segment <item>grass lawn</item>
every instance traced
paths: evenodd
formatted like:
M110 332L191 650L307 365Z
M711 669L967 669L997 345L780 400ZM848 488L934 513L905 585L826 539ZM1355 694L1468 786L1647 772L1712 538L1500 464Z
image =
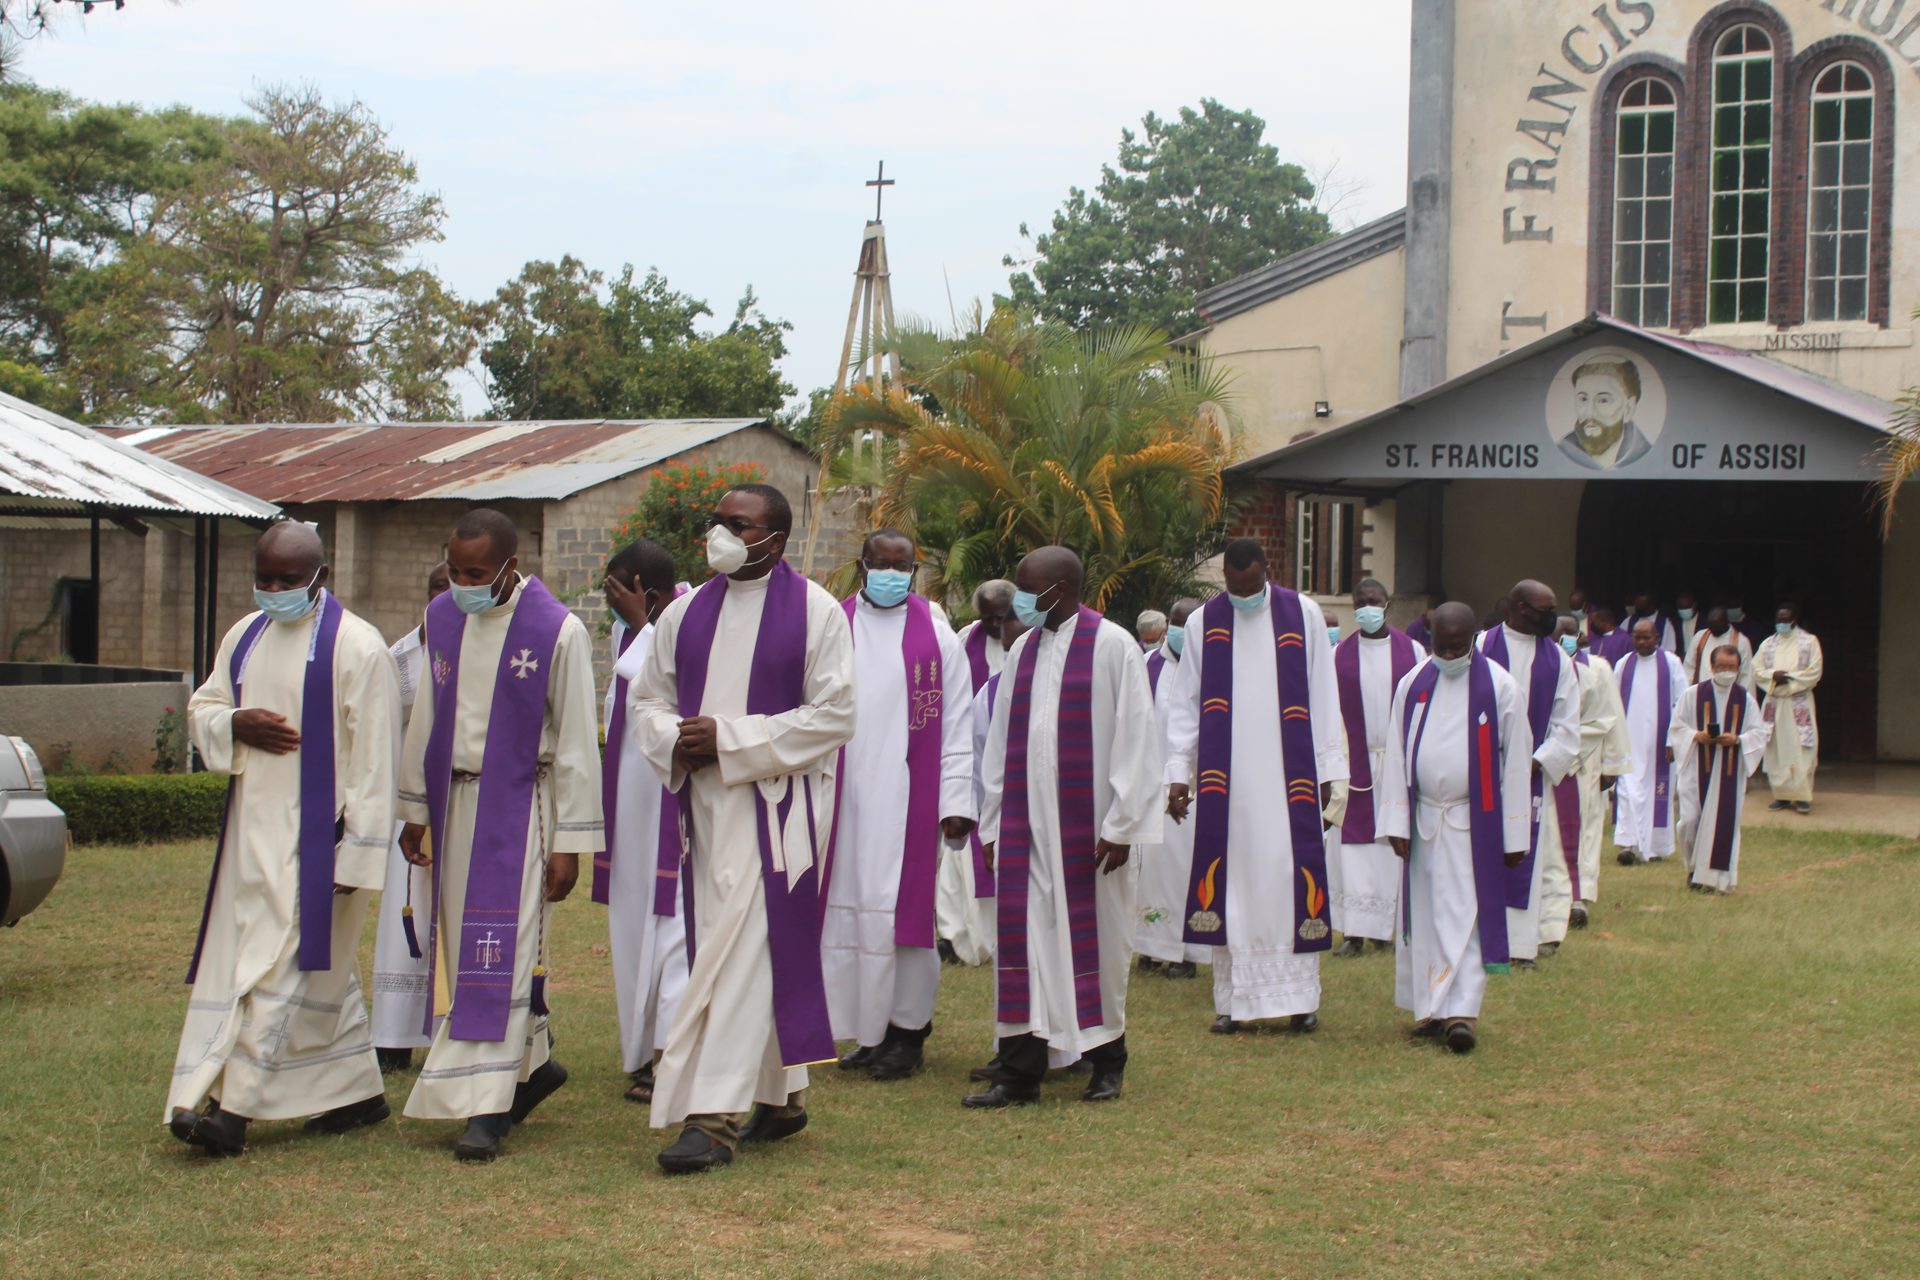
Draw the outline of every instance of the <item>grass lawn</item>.
M349 1275L363 1277L838 1275L1527 1276L1848 1276L1920 1274L1920 983L1913 921L1920 916L1920 846L1873 836L1749 832L1739 896L1718 900L1685 893L1678 867L1605 868L1594 926L1536 973L1493 979L1478 1053L1462 1060L1411 1038L1391 999L1392 959L1329 960L1319 1034L1211 1036L1209 984L1136 976L1130 1001L1128 1096L1117 1105L1089 1107L1062 1081L1038 1108L972 1115L957 1105L990 1034L987 972L947 970L927 1072L896 1086L816 1072L807 1133L700 1179L662 1179L643 1109L621 1101L603 916L582 891L557 913L552 984L561 1056L574 1076L489 1166L458 1167L447 1150L457 1126L397 1119L409 1079L389 1080L396 1121L347 1138L306 1138L295 1124L256 1124L248 1158L211 1163L171 1140L159 1122L184 1003L183 974L209 855L207 845L78 849L52 901L0 941L0 1276Z

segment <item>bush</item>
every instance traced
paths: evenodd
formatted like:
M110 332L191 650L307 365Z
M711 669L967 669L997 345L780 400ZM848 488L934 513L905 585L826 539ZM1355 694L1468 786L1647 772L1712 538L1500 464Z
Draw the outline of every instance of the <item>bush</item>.
M216 837L229 781L225 775L201 773L115 776L48 777L48 795L67 815L69 834L76 843L138 843Z
M612 534L615 549L645 537L662 545L673 557L681 579L697 586L712 575L706 561L705 541L714 508L725 494L738 485L765 481L766 469L754 463L718 464L697 459L654 467L632 513Z

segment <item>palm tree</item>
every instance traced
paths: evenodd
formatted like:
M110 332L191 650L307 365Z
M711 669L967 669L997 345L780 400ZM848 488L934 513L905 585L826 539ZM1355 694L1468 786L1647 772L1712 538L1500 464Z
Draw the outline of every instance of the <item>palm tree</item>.
M1896 411L1889 425L1890 436L1883 445L1880 474L1873 486L1874 498L1882 516L1882 538L1891 538L1896 520L1896 500L1903 484L1920 472L1920 388L1910 388L1897 403Z
M1159 605L1193 590L1198 563L1218 549L1226 508L1223 474L1234 453L1225 379L1207 359L1173 347L1162 331L1123 325L1081 334L1001 308L955 337L908 327L895 336L905 385L854 388L833 403L823 446L831 458L865 441L886 463L873 490L871 519L916 533L930 562L928 594L957 598L979 580L1007 574L1018 557L1037 546L1058 543L1077 549L1088 567L1087 600L1099 609Z

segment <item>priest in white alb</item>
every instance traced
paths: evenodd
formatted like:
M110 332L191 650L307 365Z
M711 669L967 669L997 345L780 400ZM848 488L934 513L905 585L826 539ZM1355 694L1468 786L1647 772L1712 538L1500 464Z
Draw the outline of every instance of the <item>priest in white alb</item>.
M1014 610L1031 628L1011 650L994 706L985 755L982 839L993 849L999 899L995 1028L1000 1052L984 1089L962 1099L967 1108L998 1108L1036 1101L1050 1057L1084 1056L1092 1069L1083 1100L1103 1103L1121 1097L1127 1059L1125 1011L1137 871L1130 854L1160 838L1162 754L1143 655L1131 634L1081 603L1085 568L1072 550L1052 545L1031 552L1017 566Z
M1563 941L1568 928L1587 928L1596 902L1606 811L1602 792L1631 766L1630 744L1614 674L1606 658L1592 653L1580 633L1578 619L1570 614L1560 616L1556 638L1572 665L1578 687L1579 759L1574 772L1554 786L1551 795L1562 851L1561 864L1542 867L1542 894L1550 899L1559 891L1569 894L1572 901L1566 921L1542 922L1542 943Z
M1406 885L1396 957L1395 1004L1413 1014L1416 1035L1442 1037L1450 1050L1461 1055L1475 1048L1488 973L1510 970L1508 893L1512 875L1522 865L1530 842L1531 768L1526 746L1531 737L1521 710L1519 683L1472 644L1474 610L1461 602L1448 602L1433 612L1433 656L1399 683L1389 712L1391 730L1378 788L1379 830L1406 865Z
M633 682L650 652L656 620L676 595L676 566L670 552L652 540L638 540L617 550L608 562L602 588L615 618L611 638L615 661L603 709L606 745L602 763L602 805L608 849L594 860L591 898L608 907L608 928L622 1069L628 1082L622 1097L631 1102L650 1105L657 1062L688 974L680 876L682 849L677 798L664 790L640 748L631 703Z
M936 923L940 954L944 962L978 966L992 959L995 927L995 883L976 830L962 842L943 841L936 893ZM957 632L976 700L982 695L988 681L1002 670L1011 638L1006 633L1015 586L1006 579L991 579L976 586L971 599L976 618Z
M1660 645L1658 633L1651 619L1641 618L1632 627L1633 651L1622 660L1616 671L1630 743L1631 768L1619 778L1614 787L1614 838L1621 866L1668 858L1675 850L1676 797L1672 778L1674 755L1668 740L1675 707L1688 687L1680 660Z
M451 590L427 608L427 678L409 721L400 788L403 850L414 865L434 867L434 905L426 947L447 1000L404 1114L415 1119L463 1119L468 1123L453 1145L457 1160L494 1160L509 1130L566 1081L567 1072L552 1056L546 974L551 904L566 898L578 878L580 856L602 849L601 779L591 640L584 625L537 578L518 573L518 530L503 513L480 507L460 517L447 545Z
M190 737L210 771L229 775L230 787L188 981L192 988L163 1118L176 1138L218 1157L244 1153L249 1122L310 1116L308 1131L340 1134L389 1116L358 975L357 950L372 891L382 884L384 855L391 836L399 721L395 670L382 636L325 590L328 572L320 537L306 524L272 525L256 543L253 612L228 631L207 678L187 704Z
M1185 901L1192 858L1192 823L1165 822L1161 841L1142 849L1136 900L1137 922L1133 941L1142 969L1176 979L1196 978L1198 964L1211 961L1211 947L1185 941ZM1160 647L1147 655L1147 667L1161 739L1164 743L1173 705L1182 692L1181 659L1186 644L1186 623L1202 605L1197 599L1183 598L1169 610L1169 625Z
M1227 1034L1248 1022L1285 1017L1294 1031L1311 1032L1318 1027L1321 955L1332 945L1326 832L1343 818L1349 769L1334 658L1323 613L1312 598L1269 582L1265 551L1254 539L1236 539L1223 551L1225 590L1188 619L1178 695L1167 728L1168 811L1173 820L1195 824L1188 890L1182 908L1186 941L1213 947L1214 1033Z
M852 642L841 604L783 561L793 517L787 498L771 486L753 483L730 490L718 503L707 540L708 563L717 575L667 608L658 621L651 650L633 686L633 712L640 747L660 780L679 796L684 838L689 977L656 1072L650 1121L655 1128L683 1127L656 1160L669 1175L699 1172L731 1163L736 1145L785 1139L806 1127L807 1066L836 1059L822 976L820 938L822 864L834 818L835 764L856 723Z
M860 590L843 602L860 671L856 685L857 729L843 752L822 935L822 964L834 1037L856 1046L839 1060L839 1068L883 1081L904 1079L920 1069L932 1023L941 965L935 945L935 888L943 845L964 850L975 821L971 735L972 683L961 642L911 587L918 567L918 551L910 536L891 528L874 531L864 540L859 563Z
M1687 681L1695 685L1709 679L1712 672L1711 653L1723 644L1734 646L1741 660L1737 678L1751 696L1755 692L1752 677L1753 644L1734 624L1724 606L1714 606L1708 610L1700 628L1693 637L1683 659Z
M1686 689L1674 714L1669 742L1675 754L1674 768L1680 796L1680 826L1692 890L1730 894L1737 882L1741 822L1748 779L1758 767L1774 727L1759 712L1757 702L1739 681L1739 650L1729 643L1714 650L1709 678Z
M377 916L372 1007L373 1036L383 1074L411 1067L413 1051L430 1045L429 987L431 974L423 943L432 885L430 870L408 863L399 840L403 824L396 820L388 854L383 891ZM390 647L398 672L402 733L426 674L424 625L415 627ZM444 560L429 571L426 580L428 605L451 587Z
M1755 689L1766 697L1762 714L1772 727L1764 762L1772 797L1769 810L1791 809L1803 815L1812 811L1813 782L1819 759L1819 735L1814 694L1823 674L1823 652L1818 638L1800 626L1799 606L1785 601L1775 612L1775 633L1761 642L1752 666Z

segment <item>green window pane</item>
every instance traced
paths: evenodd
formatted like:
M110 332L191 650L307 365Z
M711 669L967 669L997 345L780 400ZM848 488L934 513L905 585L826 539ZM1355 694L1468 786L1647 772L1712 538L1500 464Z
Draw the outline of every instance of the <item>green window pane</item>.
M1750 322L1763 321L1766 317L1766 304L1767 294L1766 285L1764 281L1745 283L1739 286L1739 322Z
M1839 178L1839 161L1840 147L1831 144L1815 145L1812 152L1812 163L1811 182L1816 187L1825 187L1837 185Z
M1840 260L1840 274L1848 276L1863 276L1867 274L1867 262L1868 236L1864 233L1851 233L1841 237Z
M1645 213L1645 239L1664 241L1671 239L1672 221L1672 209L1671 202L1664 200L1651 200L1647 202Z
M1850 140L1863 140L1870 139L1872 134L1872 98L1864 96L1850 99L1845 103L1845 137Z
M1723 62L1716 67L1714 85L1714 99L1716 103L1725 102L1738 102L1741 98L1741 70L1739 64L1734 62Z
M1857 188L1848 188L1841 191L1840 224L1843 230L1866 230L1869 224L1868 190Z
M1836 141L1840 138L1842 105L1836 101L1828 100L1815 103L1813 109L1813 135L1815 143Z
M1839 282L1836 319L1863 320L1867 314L1867 283L1865 279L1844 279Z
M1673 160L1671 156L1656 156L1646 161L1646 191L1649 196L1664 197L1671 196L1673 189Z
M1742 156L1738 150L1715 151L1713 158L1712 189L1716 192L1726 192L1739 190L1740 161Z
M1755 148L1745 151L1743 159L1742 187L1749 190L1766 189L1770 183L1770 148Z
M1642 280L1648 283L1666 284L1671 280L1671 245L1657 242L1646 245Z
M1841 181L1850 186L1868 186L1871 181L1871 142L1852 142L1845 145ZM1838 148L1823 148L1823 150L1838 150ZM1816 177L1815 182L1819 183L1820 179Z
M1615 231L1615 239L1625 241L1638 241L1643 239L1644 215L1644 207L1642 201L1622 201L1619 210L1619 223Z
M1730 238L1716 238L1711 242L1710 255L1710 279L1714 281L1732 280L1737 274L1737 240Z
M1732 323L1737 315L1737 291L1734 285L1727 283L1716 283L1710 286L1709 295L1709 322L1716 324Z
M1650 152L1671 152L1674 148L1675 117L1672 111L1663 111L1647 116L1647 147Z
M1655 287L1644 290L1642 298L1642 318L1639 323L1648 327L1666 327L1670 322L1670 298L1668 289Z
M1765 276L1767 272L1767 252L1768 244L1766 236L1745 236L1740 242L1740 276L1744 279L1752 279Z
M1744 129L1742 140L1746 145L1761 145L1770 141L1771 125L1771 105L1762 104L1745 108Z
M1769 196L1763 192L1756 194L1750 194L1742 197L1741 230L1746 233L1763 233L1768 229L1769 207Z
M1619 164L1618 177L1618 195L1624 199L1638 198L1644 193L1645 161L1637 159L1622 159Z
M1764 101L1772 97L1772 64L1770 59L1757 59L1747 63L1745 73L1745 100L1750 101Z
M1736 106L1722 106L1715 109L1714 118L1713 144L1717 147L1731 146L1738 143L1740 132L1740 108Z
M1629 114L1621 116L1619 131L1619 150L1622 155L1639 155L1645 153L1647 137L1645 118L1638 114Z
M1713 198L1710 231L1715 236L1734 234L1738 232L1739 197L1735 196L1720 195Z

